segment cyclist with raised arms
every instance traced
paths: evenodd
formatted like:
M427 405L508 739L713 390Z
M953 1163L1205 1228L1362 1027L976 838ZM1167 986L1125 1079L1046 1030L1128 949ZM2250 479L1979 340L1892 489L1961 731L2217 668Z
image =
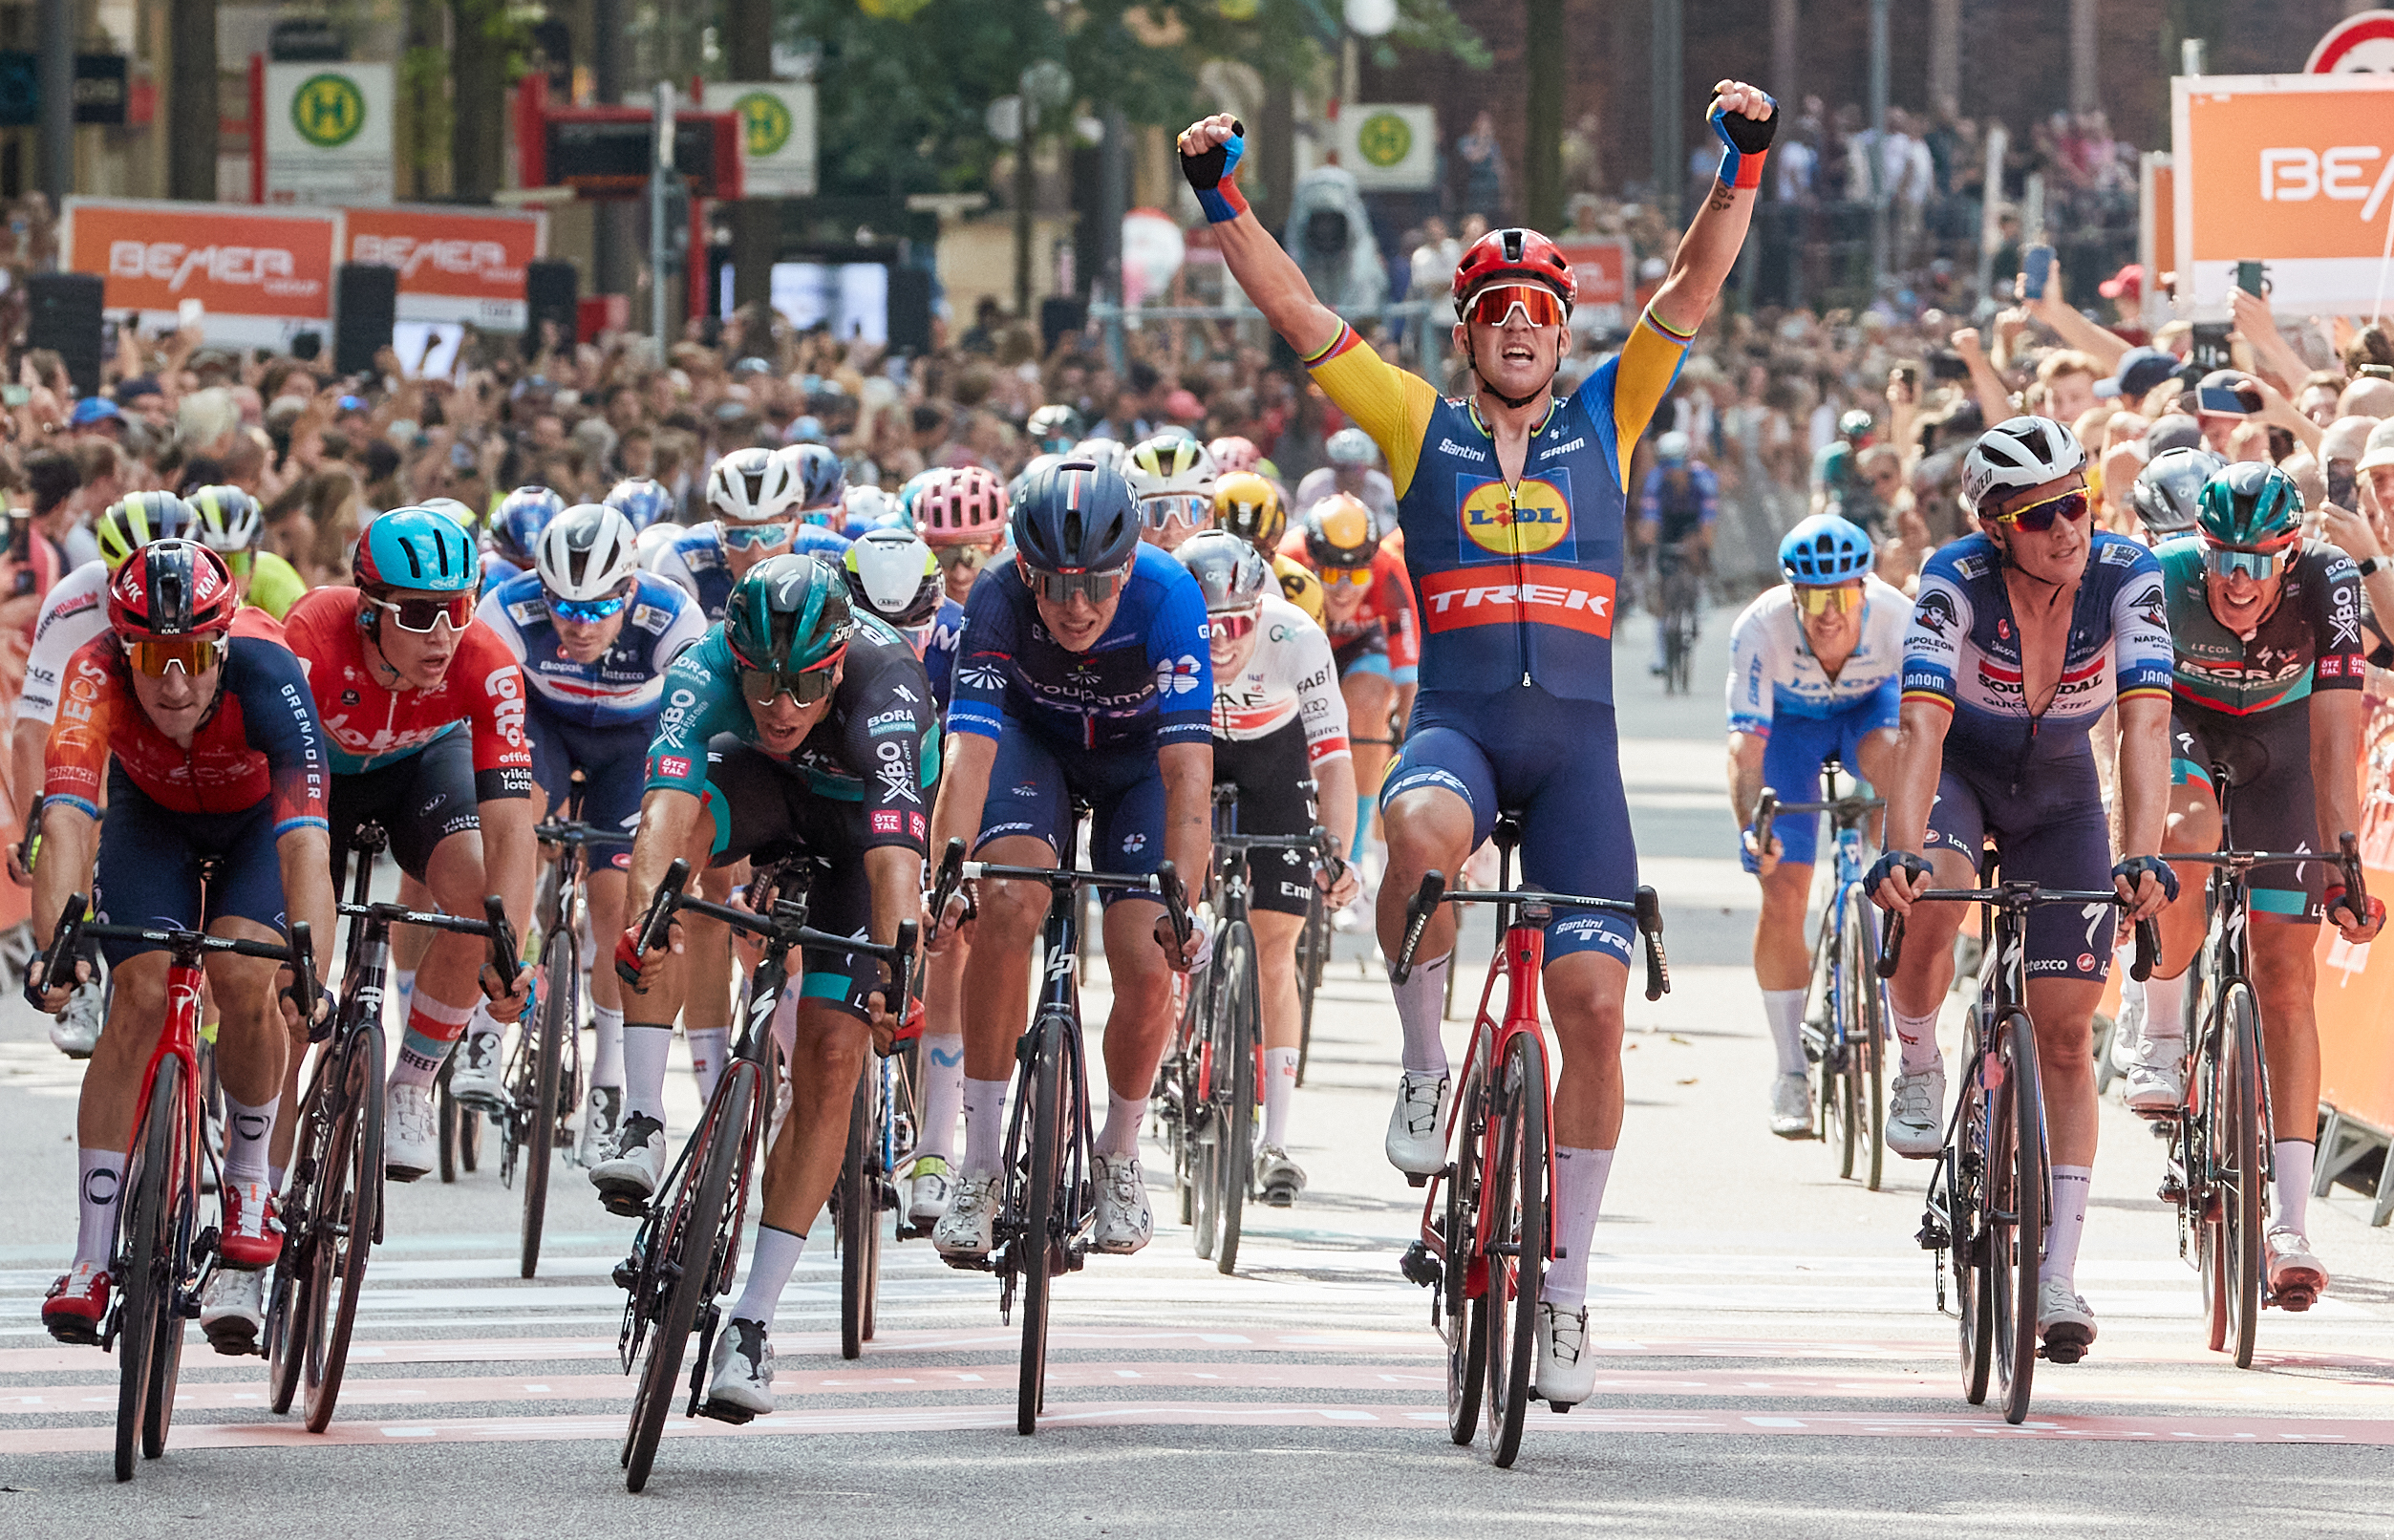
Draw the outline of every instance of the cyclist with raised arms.
M72 891L96 892L101 918L205 929L214 935L280 943L288 915L308 921L322 947L333 936L334 905L326 858L326 751L297 660L276 641L234 632L235 588L222 558L188 539L156 540L120 566L107 594L108 631L75 652L65 670L65 703L48 741L44 781L45 848L35 875L32 918L37 936L53 934ZM263 1273L281 1252L267 1147L284 1082L286 1020L277 1020L270 962L212 953L204 967L220 1016L214 1056L225 1107L219 1262L202 1297L201 1324L221 1352L247 1352L259 1330ZM106 1314L118 1196L143 1074L165 1011L169 955L161 944L105 941L113 985L108 1022L83 1080L78 1117L79 1224L72 1269L49 1290L43 1322L60 1341L96 1343ZM36 958L32 982L49 987L44 1006L62 1008L73 979L44 980ZM205 858L222 864L203 895L199 866ZM303 1043L307 1025L286 1003L282 1015Z
M590 1181L613 1205L636 1209L659 1188L669 1163L661 1100L673 1022L682 1004L685 942L677 920L666 946L639 956L637 923L676 857L701 866L802 853L814 861L807 922L817 930L891 943L901 923L920 912L929 790L937 779L936 728L922 670L905 637L877 619L853 611L842 572L813 556L783 555L758 565L732 588L723 621L672 664L665 689L667 702L648 757L648 781L631 866L631 927L616 942L617 960L637 965L642 979L627 1001L625 1118L613 1157L591 1169ZM844 1162L851 1102L873 1039L887 1047L905 1005L885 1000L882 963L869 955L808 948L804 954L789 1079L794 1101L767 1156L762 1208L749 1276L716 1345L710 1397L762 1414L774 1409L771 1329L776 1306Z
M1208 862L1213 753L1208 710L1213 695L1204 596L1191 575L1161 548L1142 543L1139 512L1122 474L1070 458L1037 475L1015 497L1012 518L1015 553L985 571L970 598L949 715L950 755L934 815L932 845L961 838L985 862L1049 868L1069 858L1075 799L1091 803L1090 858L1099 870L1150 874L1167 858L1193 883ZM1001 1191L1006 1089L1030 1002L1029 952L1050 903L1045 885L981 883L963 990L966 1147L962 1177L933 1237L944 1256L975 1260L990 1251ZM1203 960L1203 928L1175 948L1153 895L1108 891L1102 933L1114 997L1102 1046L1110 1097L1104 1126L1093 1139L1096 1250L1135 1252L1151 1238L1152 1222L1138 1157L1138 1136L1169 1029L1170 973ZM935 921L934 945L944 948L962 902Z
M562 496L546 486L534 484L520 487L509 493L491 513L487 532L487 545L481 559L481 591L486 593L500 584L532 567L539 535L548 523L566 506Z
M331 755L331 870L339 886L354 831L369 822L384 827L395 864L451 914L480 914L486 894L499 894L519 935L530 918L537 863L523 675L505 646L474 617L479 572L471 539L444 513L405 506L376 516L360 535L355 557L356 588L312 588L290 611L285 631L304 668ZM529 996L530 971L524 971L511 994L499 994L481 937L441 931L425 949L407 1007L407 1024L388 1084L384 1163L391 1181L411 1182L434 1167L438 1147L432 1085L444 1060L479 1013L486 1032L520 1016ZM287 1116L276 1133L284 1149L293 1128Z
M2157 546L2174 653L2171 797L2164 852L2216 850L2222 826L2213 765L2233 776L2236 846L2269 851L2335 850L2340 834L2359 829L2365 639L2360 569L2341 549L2302 536L2303 499L2292 478L2267 461L2222 466L2200 489L2195 530ZM2272 1221L2265 1236L2270 1294L2290 1308L2307 1309L2329 1282L2304 1233L2315 1159L2320 1070L2314 997L2317 925L2325 914L2352 946L2367 944L2383 925L2383 905L2350 899L2336 869L2309 863L2258 868L2252 873L2250 954L2261 1016L2274 1136ZM2204 867L2181 868L2185 896L2162 913L2163 956L2146 986L2146 1016L2125 1091L2128 1106L2144 1113L2173 1114L2180 1105L2188 970L2205 931Z
M1070 405L1052 403L1037 408L1026 420L1025 433L1041 453L1062 454L1067 452L1087 434L1087 423L1082 414Z
M668 665L707 631L696 603L676 586L635 567L635 532L628 517L611 507L586 503L566 510L542 530L532 571L508 580L482 598L476 616L513 654L528 687L525 733L530 742L533 819L565 815L575 772L584 777L583 820L596 828L631 834L638 823L648 747L655 732ZM597 1036L579 1145L586 1166L611 1153L624 1085L622 997L615 971L602 959L589 962L588 994ZM606 938L623 930L629 845L591 846L587 888L591 934ZM502 1037L493 1029L467 1035L450 1087L459 1100L504 1104Z
M1351 494L1333 492L1305 510L1295 530L1284 539L1280 553L1315 574L1322 590L1322 625L1332 645L1342 692L1357 740L1354 746L1357 795L1364 805L1379 795L1401 723L1409 719L1418 683L1421 646L1412 586L1396 542L1382 539L1369 507ZM1369 805L1358 806L1348 859L1359 861L1371 822Z
M1822 764L1830 758L1877 786L1893 774L1903 641L1913 606L1904 593L1871 575L1873 552L1869 534L1841 517L1823 513L1802 521L1781 541L1778 559L1787 583L1758 597L1732 625L1728 698L1729 789L1733 813L1742 829L1741 860L1762 884L1752 959L1778 1063L1770 1118L1772 1132L1785 1138L1807 1138L1813 1122L1802 1020L1812 967L1804 929L1818 840L1818 815L1781 818L1768 849L1758 848L1753 824L1760 795L1766 786L1789 802L1819 799Z
M1319 823L1333 834L1335 851L1346 848L1356 803L1344 702L1336 688L1327 637L1283 597L1260 551L1229 531L1211 530L1193 536L1174 553L1204 591L1213 680L1214 781L1238 786L1238 831L1258 836L1303 836ZM1316 884L1334 912L1353 900L1358 884L1336 853L1318 869L1294 851L1258 852L1250 861L1250 922L1255 938L1263 1042L1261 1091L1264 1119L1254 1161L1254 1188L1269 1206L1289 1207L1305 1187L1305 1172L1288 1156L1288 1126L1299 1059L1301 1016L1294 952Z
M1442 399L1433 385L1392 367L1313 294L1302 271L1248 210L1233 177L1246 147L1239 124L1220 114L1182 133L1182 163L1235 281L1310 368L1314 381L1384 453L1423 633L1421 685L1403 754L1380 795L1390 856L1377 909L1380 944L1392 959L1400 952L1407 902L1429 868L1456 874L1503 811L1522 811L1524 886L1630 901L1637 874L1613 718L1611 637L1624 545L1629 452L1675 376L1685 348L1733 265L1749 222L1777 113L1759 88L1721 80L1709 115L1726 148L1720 180L1681 243L1670 272L1616 358L1599 364L1566 399L1550 391L1570 341L1573 268L1549 238L1522 229L1494 230L1468 247L1455 276L1456 343L1474 374L1469 399ZM1544 985L1563 1059L1554 1094L1556 1260L1544 1284L1535 1396L1568 1405L1591 1395L1595 1371L1584 1307L1586 1260L1623 1113L1619 1058L1631 947L1630 925L1611 915L1573 915L1550 926ZM1404 1029L1404 1070L1386 1144L1393 1163L1408 1173L1433 1173L1444 1163L1449 1080L1441 1026L1454 920L1434 915L1396 1004Z
M2112 887L2134 905L2127 918L2150 918L2176 893L2176 877L2158 855L2168 797L2170 652L2160 567L2141 544L2093 528L2084 449L2065 426L2023 416L1986 431L1964 459L1962 499L1980 529L1936 551L1925 566L1905 643L1899 746L1886 794L1886 848L1866 880L1874 902L1910 917L1899 971L1887 982L1890 1017L1901 1053L1888 1114L1887 1144L1910 1159L1934 1158L1943 1145L1945 1080L1935 1018L1954 973L1953 939L1972 914L1964 904L1914 905L1920 890L1977 887L1983 845L1999 845L2002 878L2078 891ZM2051 1205L2037 1320L2055 1361L2076 1361L2096 1337L2095 1320L2073 1286L2099 1124L2090 1030L2123 914L2110 905L2033 909L2026 930L2026 1006L2035 1025L2051 1163ZM2089 734L2116 699L2119 727L2116 789L2124 858L2115 864Z
M1318 627L1324 622L1323 586L1311 567L1279 550L1289 523L1279 489L1270 479L1250 469L1225 473L1216 480L1213 501L1213 527L1233 534L1251 545L1269 563L1283 597Z
M1324 445L1327 461L1299 480L1293 502L1299 517L1327 497L1342 493L1362 503L1373 516L1375 538L1385 537L1399 526L1398 494L1388 474L1381 469L1382 456L1370 432L1352 426L1332 434Z

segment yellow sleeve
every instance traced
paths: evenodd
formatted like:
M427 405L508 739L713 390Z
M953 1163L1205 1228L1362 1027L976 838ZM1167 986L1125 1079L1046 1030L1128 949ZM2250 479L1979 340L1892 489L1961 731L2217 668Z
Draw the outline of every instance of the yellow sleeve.
M246 597L246 603L265 610L278 621L282 620L307 588L305 581L286 560L273 553L261 550L254 555L251 583Z
M1329 345L1303 362L1326 396L1375 440L1381 452L1398 498L1403 498L1418 463L1423 437L1439 399L1437 391L1426 381L1381 359L1350 326L1343 326Z
M1693 333L1679 334L1661 321L1649 305L1614 364L1613 411L1619 458L1625 476L1632 447L1648 426L1655 412L1670 389L1684 359Z

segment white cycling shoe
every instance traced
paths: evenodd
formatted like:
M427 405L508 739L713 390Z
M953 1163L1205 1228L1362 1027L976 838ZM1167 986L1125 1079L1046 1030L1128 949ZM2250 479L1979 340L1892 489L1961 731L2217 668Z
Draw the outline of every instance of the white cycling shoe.
M1943 1103L1946 1090L1945 1074L1941 1058L1928 1069L1916 1074L1897 1073L1892 1083L1886 1131L1888 1146L1908 1159L1929 1159L1937 1156L1943 1145Z
M1450 1083L1447 1074L1419 1075L1409 1070L1401 1072L1397 1100L1391 1113L1384 1146L1391 1165L1410 1177L1428 1177L1444 1166L1448 1128Z
M589 1169L589 1180L610 1209L621 1206L635 1209L652 1197L661 1182L669 1160L663 1123L645 1114L636 1114L627 1119L619 1135L614 1155Z
M583 1121L577 1139L576 1161L587 1168L596 1166L612 1153L619 1130L623 1091L620 1086L593 1086L589 1090Z
M2037 1325L2043 1343L2043 1355L2049 1363L2069 1364L2079 1361L2097 1337L2096 1319L2084 1298L2062 1280L2049 1278L2041 1282Z
M1537 1358L1532 1379L1533 1396L1546 1401L1558 1412L1588 1399L1593 1392L1596 1367L1588 1334L1588 1310L1584 1307L1573 1309L1541 1301L1537 1307Z
M749 1417L772 1413L777 1406L773 1390L774 1359L767 1328L759 1322L736 1317L728 1319L714 1347L708 1399L712 1406L727 1408Z
M1153 1236L1153 1219L1139 1161L1135 1155L1094 1154L1092 1179L1096 1191L1096 1210L1092 1240L1094 1251L1125 1255L1144 1249Z
M438 1154L438 1137L433 1089L428 1084L392 1083L388 1089L384 1134L384 1149L387 1180L411 1184L436 1167Z
M1258 1148L1254 1164L1253 1186L1262 1202L1272 1208L1291 1208L1306 1187L1306 1174L1280 1145L1264 1144Z
M934 1248L948 1260L966 1263L978 1262L993 1249L994 1219L1003 1195L999 1173L967 1171L954 1187L948 1206L933 1227Z
M2124 1100L2130 1109L2147 1115L2172 1113L2182 1104L2184 1093L2181 1068L2184 1041L2182 1037L2156 1038L2141 1033L2125 1078Z
M1772 1092L1770 1123L1771 1133L1788 1139L1808 1139L1814 1128L1809 1079L1801 1073L1777 1076Z
M2291 1227L2280 1226L2271 1229L2265 1236L2266 1269L2271 1302L2295 1314L2307 1311L2328 1286L2329 1273L2312 1251L2304 1233Z
M947 1159L934 1155L922 1155L913 1160L908 1178L908 1221L919 1230L934 1226L947 1210L954 1195L956 1185Z
M105 986L97 979L75 989L65 1009L51 1024L49 1034L53 1046L72 1059L82 1060L92 1057L103 1026L106 1000Z
M449 1089L452 1099L462 1104L481 1110L503 1111L508 1101L502 1080L503 1059L503 1039L498 1032L468 1031L461 1041L450 1074Z
M256 1270L237 1270L221 1266L212 1271L201 1295L200 1325L215 1352L228 1357L254 1354L263 1327L263 1297L267 1273Z

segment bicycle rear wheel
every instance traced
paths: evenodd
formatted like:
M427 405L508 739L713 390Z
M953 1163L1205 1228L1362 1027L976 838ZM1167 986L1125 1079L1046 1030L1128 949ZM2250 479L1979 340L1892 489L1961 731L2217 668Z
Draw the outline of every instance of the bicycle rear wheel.
M1017 1275L1021 1283L1022 1337L1017 1390L1017 1432L1027 1436L1035 1433L1043 1400L1052 1281L1060 1267L1063 1237L1064 1131L1066 1126L1065 1035L1073 1026L1064 1018L1046 1015L1037 1024L1034 1053L1029 1064L1032 1137L1023 1204L1024 1229L1013 1243L1017 1249Z
M180 1122L181 1060L170 1057L160 1061L121 1189L117 1353L119 1358L119 1390L115 1441L115 1475L119 1483L132 1479L140 1455L156 1458L164 1431L151 1429L159 1356L167 1350L169 1333L180 1348L180 1314L174 1302L174 1142Z
M579 960L576 940L569 930L543 951L549 959L547 997L542 1002L533 1055L529 1107L518 1105L512 1115L524 1131L519 1153L524 1183L521 1243L520 1275L528 1279L536 1275L540 1258L552 1162L552 1144L557 1133L563 1070L567 1039L579 1031Z
M647 1484L666 1416L679 1389L683 1355L702 1304L716 1291L723 1271L717 1252L759 1080L750 1062L736 1059L725 1070L735 1082L723 1088L694 1139L705 1141L702 1147L688 1154L682 1164L683 1174L653 1241L655 1259L646 1273L662 1288L663 1297L652 1305L655 1315L621 1458L629 1491L638 1493Z
M1472 1292L1475 1281L1485 1285L1487 1272L1477 1240L1485 1177L1482 1163L1487 1110L1486 1081L1476 1057L1456 1098L1452 1114L1454 1161L1447 1182L1444 1225L1446 1264L1441 1292L1446 1314L1444 1328L1449 1434L1454 1444L1468 1445L1477 1434L1488 1362L1486 1315L1490 1299L1485 1289L1475 1297Z
M1846 969L1845 1078L1850 1090L1849 1113L1869 1190L1879 1190L1883 1180L1886 1141L1884 1065L1886 1030L1883 987L1875 973L1878 930L1875 910L1858 884L1849 888L1845 899L1845 933L1841 948Z
M1220 1274L1233 1275L1240 1245L1244 1203L1252 1178L1257 1054L1260 1042L1259 993L1253 934L1242 921L1227 928L1216 959L1222 982L1212 1018L1212 1106L1208 1121L1214 1133L1214 1262Z
M1310 890L1305 924L1299 934L1295 960L1300 1010L1299 1056L1294 1082L1300 1087L1305 1084L1310 1061L1311 1037L1315 999L1329 952L1331 937L1330 922L1323 894L1317 886Z
M304 1376L307 1430L322 1434L334 1414L370 1254L378 1228L382 1175L384 1096L383 1040L379 1029L370 1026L352 1037L339 1073L343 1109L326 1147L313 1211L317 1223L311 1274L306 1289Z
M1486 1206L1493 1218L1486 1296L1488 1341L1486 1414L1493 1464L1509 1468L1518 1453L1535 1361L1537 1308L1549 1241L1547 1085L1543 1042L1534 1033L1522 1033L1508 1046L1495 1106L1499 1118L1496 1163L1486 1186Z
M869 1338L869 1298L875 1259L873 1250L879 1208L873 1166L877 1164L878 1061L869 1052L852 1100L845 1151L834 1199L837 1206L835 1234L842 1257L841 1338L843 1358L860 1358L864 1342Z
M2218 1200L2219 1291L2226 1308L2225 1347L2239 1369L2252 1366L2259 1317L2266 1297L2264 1198L2267 1141L2261 1087L2261 1047L2257 1008L2247 986L2232 983L2221 998L2219 1075L2211 1151L2214 1170L2211 1186Z
M2045 1128L2033 1026L2025 1015L2014 1011L1998 1028L2005 1080L1998 1092L1988 1166L1989 1269L1994 1311L1997 1384L2005 1420L2015 1425L2024 1420L2029 1407L2038 1345L2041 1261L2046 1216Z

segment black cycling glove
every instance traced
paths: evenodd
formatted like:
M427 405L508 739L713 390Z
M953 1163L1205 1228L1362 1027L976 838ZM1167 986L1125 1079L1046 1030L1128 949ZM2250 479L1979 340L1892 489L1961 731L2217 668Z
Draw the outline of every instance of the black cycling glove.
M1883 886L1899 869L1914 878L1927 877L1933 869L1924 858L1907 851L1890 850L1882 853L1867 873L1864 882L1865 892L1874 900Z
M2173 902L2178 898L2179 885L2176 873L2168 862L2157 856L2130 856L2116 864L2110 872L2116 881L2125 881L2132 891L2141 885L2141 878L2148 872L2157 877L2169 901Z

